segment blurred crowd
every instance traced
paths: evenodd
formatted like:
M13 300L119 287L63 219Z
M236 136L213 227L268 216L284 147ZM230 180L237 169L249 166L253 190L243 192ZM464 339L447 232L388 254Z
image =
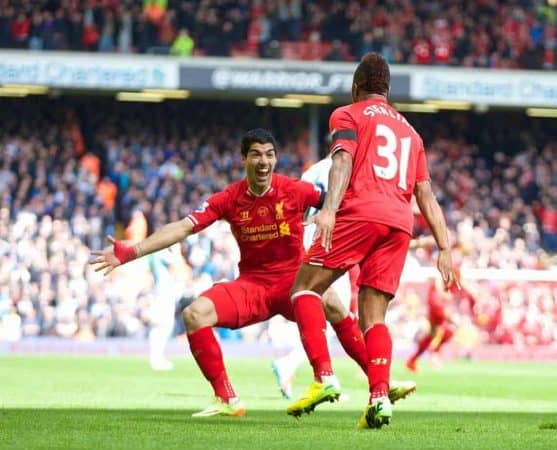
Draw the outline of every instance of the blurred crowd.
M482 0L465 2L452 0L312 1L290 0L43 0L0 0L0 47L40 50L79 50L83 51L155 53L181 55L242 56L337 61L358 59L368 51L378 51L392 63L426 64L502 68L554 69L557 47L557 10L554 2L545 0Z
M88 265L89 250L104 247L106 234L131 240L186 215L209 195L243 176L238 140L246 129L265 125L277 135L280 143L278 171L297 177L310 162L306 117L243 104L192 102L151 107L118 104L107 100L96 100L87 109L49 102L29 106L20 101L0 111L0 339L17 339L27 336L49 335L84 340L114 336L146 337L154 283L141 259L103 278ZM500 134L488 124L513 125L494 118L481 126L462 114L453 118L411 118L425 138L434 188L447 216L459 268L539 269L557 265L557 163L552 156L557 149L548 129L530 122ZM557 283L527 283L511 280L470 283L477 302L466 314L481 332L481 343L548 344L557 342ZM226 224L218 223L181 244L185 261L180 280L186 296L198 295L214 281L236 277L238 250ZM398 339L411 340L423 323L423 286L403 286L391 314ZM411 253L409 261L418 266L434 266L435 252L422 249ZM268 339L265 326L235 337ZM428 234L422 218L416 215L416 235ZM183 332L177 320L176 333Z
M140 262L105 279L88 265L89 249L98 249L106 245L105 237L110 234L121 238L138 236L186 215L201 204L204 198L243 176L238 144L246 124L272 126L271 119L251 108L224 106L230 114L214 115L216 103L198 108L190 105L180 111L160 109L159 115L146 108L134 108L111 112L110 105L99 111L96 103L83 117L90 123L94 151L86 152L82 148L86 132L82 132L73 113L44 104L40 110L14 102L13 108L3 108L0 115L0 338L43 335L53 335L87 340L95 337L120 336L144 337L148 329L152 282L145 264ZM215 280L235 278L239 256L235 242L226 225L217 224L184 243L184 252L190 265L184 279L190 293L199 294ZM281 159L277 167L282 173L299 176L303 162L307 160L307 145L304 138L305 130L283 117L276 122L283 132L277 134L281 141ZM244 119L240 125L235 113Z

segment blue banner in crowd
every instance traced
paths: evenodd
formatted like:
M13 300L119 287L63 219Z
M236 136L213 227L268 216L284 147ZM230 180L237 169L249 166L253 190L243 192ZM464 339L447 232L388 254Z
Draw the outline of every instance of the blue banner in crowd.
M523 107L538 106L557 107L557 74L541 72L465 69L441 69L437 68L421 69L412 74L410 91L412 99L437 99L451 101L462 101L479 104Z
M178 65L175 60L163 57L141 57L114 55L91 55L62 53L49 53L15 52L6 51L0 53L0 84L30 84L45 85L51 87L60 87L90 89L132 89L155 88L173 89L178 87Z

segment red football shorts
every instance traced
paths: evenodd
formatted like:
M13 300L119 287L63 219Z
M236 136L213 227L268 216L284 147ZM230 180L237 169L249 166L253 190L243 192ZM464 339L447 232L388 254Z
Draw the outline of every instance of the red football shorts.
M276 314L281 314L288 320L294 321L294 314L290 297L290 292L296 273L294 272L271 278L267 277L241 276L236 280L216 283L200 295L210 299L214 304L218 320L216 326L234 329L239 328L267 320Z
M409 246L410 236L406 232L386 225L370 222L355 222L337 219L333 233L332 248L327 254L318 239L305 254L304 262L313 265L334 269L348 270L357 263L360 267L358 285L366 285L394 296L397 289Z

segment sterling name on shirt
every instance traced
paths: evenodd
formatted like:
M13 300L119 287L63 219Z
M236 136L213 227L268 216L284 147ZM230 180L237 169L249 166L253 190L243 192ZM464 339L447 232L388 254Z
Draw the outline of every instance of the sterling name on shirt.
M387 108L381 105L373 104L375 105L368 106L363 110L363 115L373 117L377 114L390 117L401 122L410 127L412 126L408 122L405 117L390 108Z

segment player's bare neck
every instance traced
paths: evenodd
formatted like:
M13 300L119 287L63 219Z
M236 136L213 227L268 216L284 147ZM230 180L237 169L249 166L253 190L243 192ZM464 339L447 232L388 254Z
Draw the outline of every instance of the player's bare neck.
M269 185L264 189L259 192L257 191L259 191L256 187L255 189L250 186L248 186L248 193L253 196L258 197L264 196L271 188L271 184L269 182Z
M358 100L360 101L371 100L376 100L387 101L387 96L385 95L374 93L363 93L359 96Z

